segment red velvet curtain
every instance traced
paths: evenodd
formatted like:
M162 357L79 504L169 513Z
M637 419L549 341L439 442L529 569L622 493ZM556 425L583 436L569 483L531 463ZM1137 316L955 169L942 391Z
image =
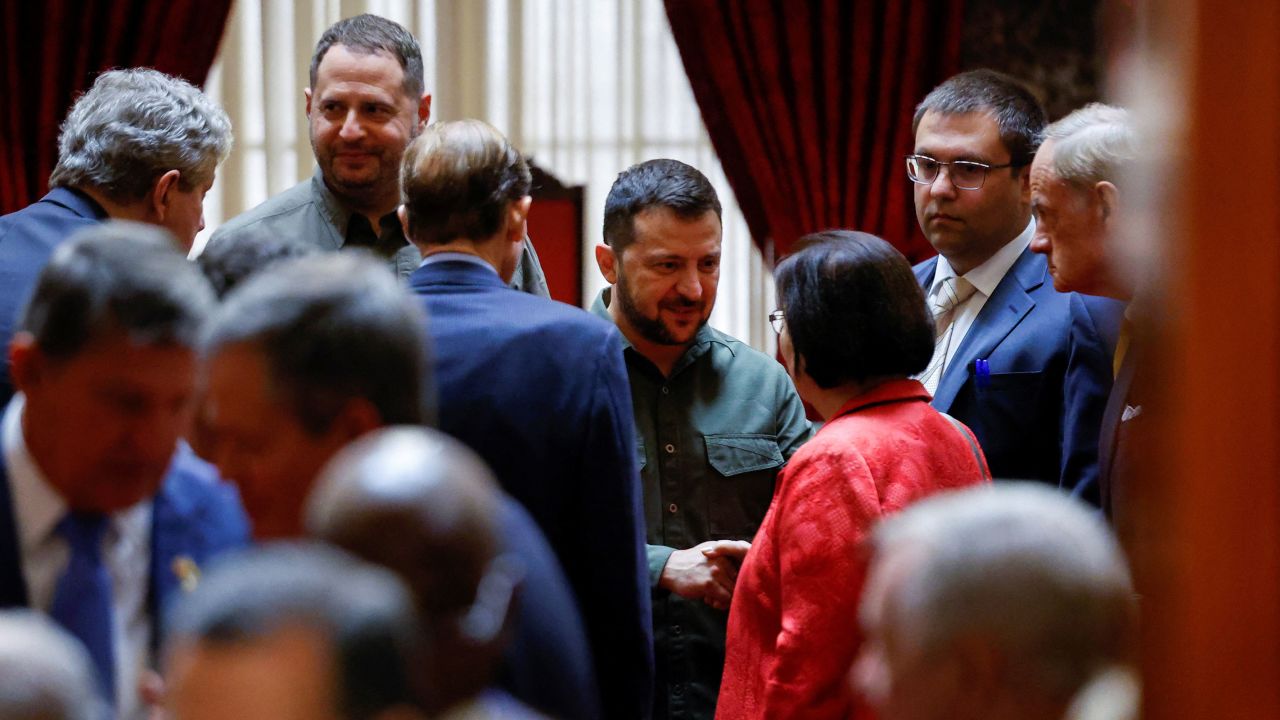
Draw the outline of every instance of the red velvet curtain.
M959 69L963 0L665 0L667 15L708 131L752 232L769 257L784 255L799 236L821 229L848 228L875 233L894 244L914 261L934 254L917 227L903 156L913 149L911 122L915 106L931 88Z
M39 199L47 191L46 181L57 159L57 130L75 97L88 88L100 71L118 67L148 66L202 85L217 52L232 0L8 0L0 4L0 82L5 102L0 111L0 214L15 211Z

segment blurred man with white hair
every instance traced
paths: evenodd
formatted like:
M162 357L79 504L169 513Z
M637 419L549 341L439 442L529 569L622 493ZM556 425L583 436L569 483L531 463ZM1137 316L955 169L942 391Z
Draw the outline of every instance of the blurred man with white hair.
M1086 506L1049 488L1011 483L943 495L920 502L879 526L873 538L873 557L860 611L865 638L853 678L882 720L1062 720L1077 693L1099 674L1129 663L1135 622L1135 603L1129 573L1119 546L1101 519Z
M7 720L98 720L106 716L107 706L97 691L94 669L88 654L78 641L45 616L30 610L0 610L0 718Z
M1075 493L1098 501L1109 517L1116 518L1115 506L1125 504L1125 492L1119 481L1127 475L1127 453L1120 451L1143 407L1133 388L1138 355L1130 345L1132 310L1128 307L1139 285L1131 269L1123 266L1116 257L1114 242L1124 214L1120 186L1126 170L1136 155L1136 137L1126 110L1094 102L1048 126L1031 168L1032 209L1038 223L1031 249L1046 256L1058 290L1108 297L1126 303L1125 316L1113 360L1114 385L1100 425L1098 487L1078 486ZM1120 525L1125 525L1126 508L1121 507Z

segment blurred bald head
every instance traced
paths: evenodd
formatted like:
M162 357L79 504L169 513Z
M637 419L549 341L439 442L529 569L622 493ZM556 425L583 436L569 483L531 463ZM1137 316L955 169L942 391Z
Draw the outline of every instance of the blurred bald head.
M7 720L95 720L106 716L107 707L97 692L93 666L83 646L59 627L43 616L27 610L0 611L0 718Z
M479 691L488 684L503 643L519 572L502 553L497 519L502 498L490 469L470 450L449 436L427 428L403 426L382 429L364 436L340 452L322 471L307 503L306 524L309 533L400 575L413 591L430 640L432 657L448 659L447 663L432 663L432 707L445 707Z

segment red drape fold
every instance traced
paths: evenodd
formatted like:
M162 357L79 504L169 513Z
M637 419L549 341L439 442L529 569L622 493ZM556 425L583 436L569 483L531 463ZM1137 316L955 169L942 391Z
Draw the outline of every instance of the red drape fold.
M859 229L881 235L914 260L934 254L915 222L911 185L905 174L903 156L912 150L911 121L915 106L933 86L959 69L964 0L665 0L667 16L708 131L753 235L769 257L784 255L798 237L808 232L837 228Z
M44 0L40 2L0 2L0 86L7 101L0 111L0 214L15 211L39 199L47 189L46 181L57 159L57 129L75 97L89 87L99 71L117 67L148 66L202 85L216 54L231 5L231 0Z

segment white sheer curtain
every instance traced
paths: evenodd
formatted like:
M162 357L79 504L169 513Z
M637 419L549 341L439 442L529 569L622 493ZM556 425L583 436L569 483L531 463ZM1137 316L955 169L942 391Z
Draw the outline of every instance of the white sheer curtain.
M237 143L205 205L209 225L196 247L219 223L306 178L313 168L302 101L312 48L325 27L341 18L368 11L396 20L414 32L424 47L427 89L434 93L433 114L438 120L480 116L504 131L521 149L566 183L587 186L583 283L589 300L604 283L595 267L592 250L599 238L605 197L617 173L633 163L655 157L673 157L698 167L712 180L724 205L724 261L713 325L771 353L775 342L765 317L773 307L772 282L749 233L708 138L673 41L660 0L237 0L207 89L231 114Z

